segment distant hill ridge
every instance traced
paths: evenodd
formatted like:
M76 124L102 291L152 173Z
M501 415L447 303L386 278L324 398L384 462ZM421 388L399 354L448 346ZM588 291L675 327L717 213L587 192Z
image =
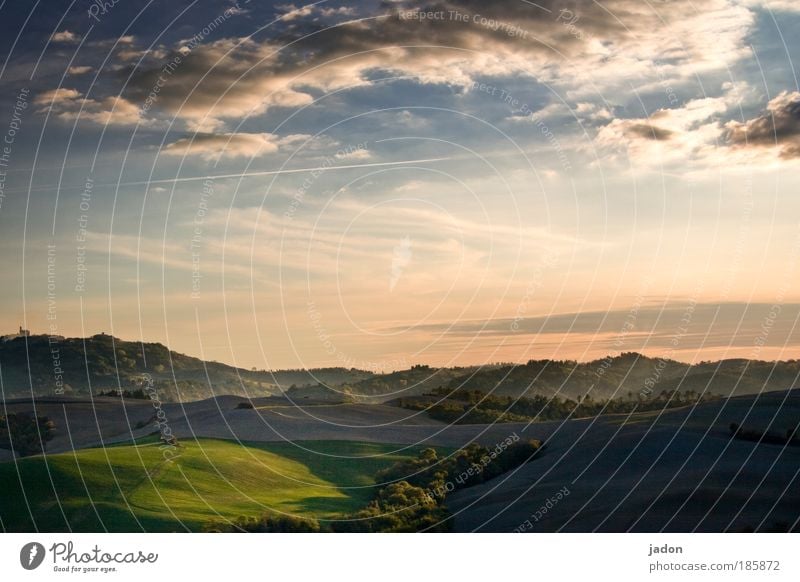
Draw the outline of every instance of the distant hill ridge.
M525 364L508 364L467 368L434 368L426 366L416 366L409 370L379 375L356 382L342 384L335 390L371 402L430 393L434 390L475 390L500 396L558 396L575 400L586 397L596 400L642 398L646 399L672 390L728 396L759 393L763 391L784 390L797 386L800 373L800 360L773 362L733 359L692 365L672 360L648 357L633 351L589 362L579 362L572 360L531 360Z
M2 370L3 392L5 398L29 397L32 389L35 396L52 396L60 394L78 396L118 390L141 388L146 374L151 377L159 399L165 401L192 401L223 394L254 397L277 395L292 385L311 385L320 381L337 384L346 380L360 380L372 375L368 372L338 368L326 368L307 370L255 371L197 358L172 351L162 344L125 341L106 334L99 334L86 338L52 338L46 335L17 336L0 342L0 366Z
M81 396L114 390L140 388L146 373L152 378L158 398L164 401L192 401L225 394L258 397L284 394L292 399L379 402L429 393L435 389L472 390L512 397L539 395L597 399L647 397L674 390L704 392L727 396L788 389L798 385L800 360L772 362L733 359L693 365L629 352L589 362L566 360L532 360L524 364L496 364L485 366L439 368L419 364L406 370L377 374L358 369L328 368L269 371L248 370L213 361L206 361L172 351L162 344L124 341L104 333L85 338L51 338L45 335L21 335L0 342L0 362L4 398L29 397L32 389L35 396L54 396L62 388L65 395Z

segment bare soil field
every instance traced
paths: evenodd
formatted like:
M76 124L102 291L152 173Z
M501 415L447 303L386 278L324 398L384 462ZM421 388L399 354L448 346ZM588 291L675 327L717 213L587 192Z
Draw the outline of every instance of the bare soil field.
M746 396L663 413L598 418L571 422L549 435L546 452L541 458L492 481L457 492L448 500L458 531L567 531L580 532L603 531L781 531L797 525L800 514L800 447L749 442L731 438L730 423L781 433L800 422L800 390L773 392L758 396Z

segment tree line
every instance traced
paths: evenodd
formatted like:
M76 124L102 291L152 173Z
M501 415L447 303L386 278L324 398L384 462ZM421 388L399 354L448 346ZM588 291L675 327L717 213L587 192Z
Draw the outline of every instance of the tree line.
M571 418L591 417L603 414L613 414L651 411L694 404L719 398L713 394L690 391L666 390L650 398L639 398L629 394L627 399L594 400L588 395L577 400L539 395L518 398L509 396L499 396L476 390L461 390L453 391L441 387L422 397L399 398L395 402L398 406L413 410L425 410L431 418L454 424L486 424L500 422L518 422L560 420Z

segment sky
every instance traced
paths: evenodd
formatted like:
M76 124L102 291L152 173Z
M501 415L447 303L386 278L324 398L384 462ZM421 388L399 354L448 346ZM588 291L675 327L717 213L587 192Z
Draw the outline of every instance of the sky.
M0 2L0 267L3 273L2 334L24 327L32 332L77 337L103 332L128 340L166 343L173 350L250 369L344 366L384 371L416 365L469 365L546 358L589 360L628 351L691 362L726 358L797 359L800 306L800 108L800 3L793 0L574 0L319 2L310 4L233 1Z

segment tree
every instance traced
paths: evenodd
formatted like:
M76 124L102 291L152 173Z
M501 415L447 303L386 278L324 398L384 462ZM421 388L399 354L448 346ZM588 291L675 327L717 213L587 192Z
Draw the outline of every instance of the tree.
M0 416L0 448L13 450L21 457L42 453L46 448L46 443L55 437L55 423L47 417L36 417L31 413L21 412L10 414L6 416Z
M320 531L320 525L316 519L304 518L288 515L273 515L265 514L259 517L241 517L233 522L232 527L234 531L241 531L259 533L316 533Z

